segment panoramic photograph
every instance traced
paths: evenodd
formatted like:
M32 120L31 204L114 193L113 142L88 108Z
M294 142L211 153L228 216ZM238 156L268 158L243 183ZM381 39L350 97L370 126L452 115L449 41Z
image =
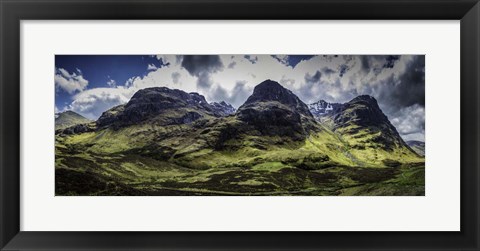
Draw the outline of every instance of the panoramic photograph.
M425 55L228 55L215 55L56 55L54 72L55 100L55 196L425 196Z

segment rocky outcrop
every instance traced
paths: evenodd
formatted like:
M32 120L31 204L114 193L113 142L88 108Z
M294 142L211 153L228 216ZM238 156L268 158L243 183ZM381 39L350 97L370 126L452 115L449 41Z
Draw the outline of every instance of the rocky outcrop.
M92 132L96 130L97 128L95 123L93 122L89 123L83 124L78 124L73 126L62 129L57 129L55 132L55 134L61 134L66 135L79 134L87 132Z

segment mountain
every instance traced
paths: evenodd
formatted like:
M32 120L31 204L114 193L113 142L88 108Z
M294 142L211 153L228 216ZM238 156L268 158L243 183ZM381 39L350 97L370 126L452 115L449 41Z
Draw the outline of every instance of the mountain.
M56 113L55 116L55 130L62 129L73 126L79 124L83 124L91 122L90 120L86 118L79 114L72 111L64 111L66 112Z
M214 108L215 111L222 116L227 116L235 113L236 110L235 109L232 105L225 102L226 101L222 101L220 102L214 102L210 103Z
M411 140L406 142L415 152L422 156L425 156L425 142L421 141Z
M249 107L253 107L258 104L272 102L283 105L290 110L294 110L303 116L308 117L312 117L307 105L303 102L294 94L289 90L285 88L277 82L270 80L265 80L257 85L254 89L253 93L245 102L239 109L239 111L248 109Z
M203 96L197 93L188 93L180 90L163 87L154 87L140 90L136 92L127 104L115 107L103 113L97 121L97 126L101 128L109 126L116 128L143 123L159 125L170 125L189 124L201 119L207 119L215 117L220 117L228 115L226 111L229 105L224 102L219 106L209 104Z
M341 132L342 135L348 135L357 139L361 139L361 143L375 143L379 145L384 149L388 149L390 150L394 147L402 146L406 145L395 128L390 122L387 117L380 108L375 98L367 95L363 95L357 97L346 103L336 112L332 114L334 125L334 131Z
M328 115L333 113L337 113L339 109L341 109L342 104L336 103L330 103L323 100L322 100L317 101L317 102L309 104L308 106L311 113L316 118Z
M263 135L271 135L288 136L297 139L305 139L307 134L318 127L316 122L309 110L308 106L289 90L285 88L275 81L270 80L266 80L255 87L252 95L248 97L245 103L237 109L236 115L239 120L253 126Z
M316 121L309 107L292 92L275 81L267 80L258 84L249 98L233 113L232 107L225 102L209 103L200 94L160 87L143 89L136 92L127 104L114 107L104 112L97 121L85 124L78 124L56 132L55 142L56 162L56 194L109 195L331 195L424 195L423 163L425 159L415 153L400 137L373 97L360 96L331 110Z
M418 155L405 143L397 131L380 108L375 98L368 95L361 95L344 104L337 110L329 115L330 122L324 121L325 124L329 124L333 131L341 135L343 140L348 143L352 153L361 159L368 162L373 163L380 161L380 160L389 165L394 165L402 159L417 159ZM391 159L395 159L393 163Z

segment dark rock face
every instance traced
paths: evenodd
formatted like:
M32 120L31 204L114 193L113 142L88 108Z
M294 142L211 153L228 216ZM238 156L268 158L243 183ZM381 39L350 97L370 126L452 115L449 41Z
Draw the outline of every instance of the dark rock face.
M247 100L238 110L236 114L237 118L249 125L253 125L258 131L265 135L271 135L288 136L296 140L304 139L309 130L313 129L316 123L306 104L301 101L298 97L289 90L283 87L279 83L270 80L266 80L255 87L252 95Z
M321 100L314 103L308 105L310 111L313 116L317 118L319 117L326 116L337 113L341 108L343 104L337 103L331 103L325 101L325 100Z
M212 105L216 113L221 115L222 116L227 116L235 113L235 108L231 105L225 102L226 101L223 101L219 102L214 102L210 103L211 107Z
M63 129L59 129L55 131L55 134L59 134L70 135L83 133L88 132L92 132L96 130L96 126L95 123L91 122L93 123L83 124L79 124Z
M125 107L125 105L121 105L114 107L102 113L102 114L96 122L97 126L100 128L107 126L113 123L118 120L118 116L124 111Z
M368 95L361 95L346 103L335 113L331 115L334 122L334 131L340 131L344 134L348 134L353 135L359 133L360 130L367 130L373 134L379 134L373 138L369 141L382 145L386 150L392 150L396 147L405 147L409 148L400 136L395 127L390 122L378 105L376 99Z
M140 123L152 119L157 119L158 122L164 125L179 124L189 124L205 116L219 117L224 116L224 112L219 110L207 102L203 96L197 93L188 93L180 90L163 87L155 87L140 90L136 92L127 104L115 107L103 113L101 117L97 120L97 126L102 127L113 125L114 128Z
M360 126L380 126L393 127L390 123L388 119L381 110L375 98L367 95L363 95L357 97L350 101L346 103L335 113L333 113L334 123L339 127L345 126L346 124L353 123Z
M175 120L175 124L189 124L203 117L202 115L196 112L188 112L180 118L181 119Z
M179 90L174 90L164 87L156 87L154 88L148 88L137 91L125 106L124 112L120 115L121 119L124 123L136 123L160 114L166 110L182 108L189 108L202 110L214 116L214 111L212 106L208 104L204 97L196 93L189 93Z
M242 109L241 113L237 114L240 120L250 125L252 125L263 134L267 135L292 136L295 134L301 134L305 133L302 126L301 116L297 113L288 109L285 109L274 104L265 104L261 107L247 107Z
M279 83L271 80L266 80L261 83L257 85L254 89L253 93L247 100L239 109L239 111L250 106L255 106L257 103L262 102L274 101L284 105L291 109L296 111L303 116L312 117L312 116L307 105L303 102L294 94L289 90L280 85Z

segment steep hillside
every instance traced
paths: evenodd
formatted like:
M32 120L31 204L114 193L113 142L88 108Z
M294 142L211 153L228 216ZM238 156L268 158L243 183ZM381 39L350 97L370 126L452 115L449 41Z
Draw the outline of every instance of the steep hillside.
M363 162L374 164L392 166L400 165L403 162L414 162L421 161L421 157L412 150L402 139L396 129L390 122L387 117L380 108L375 98L367 95L363 95L355 98L341 106L335 113L331 113L324 122L336 133L340 135L343 141L347 143L350 152Z

